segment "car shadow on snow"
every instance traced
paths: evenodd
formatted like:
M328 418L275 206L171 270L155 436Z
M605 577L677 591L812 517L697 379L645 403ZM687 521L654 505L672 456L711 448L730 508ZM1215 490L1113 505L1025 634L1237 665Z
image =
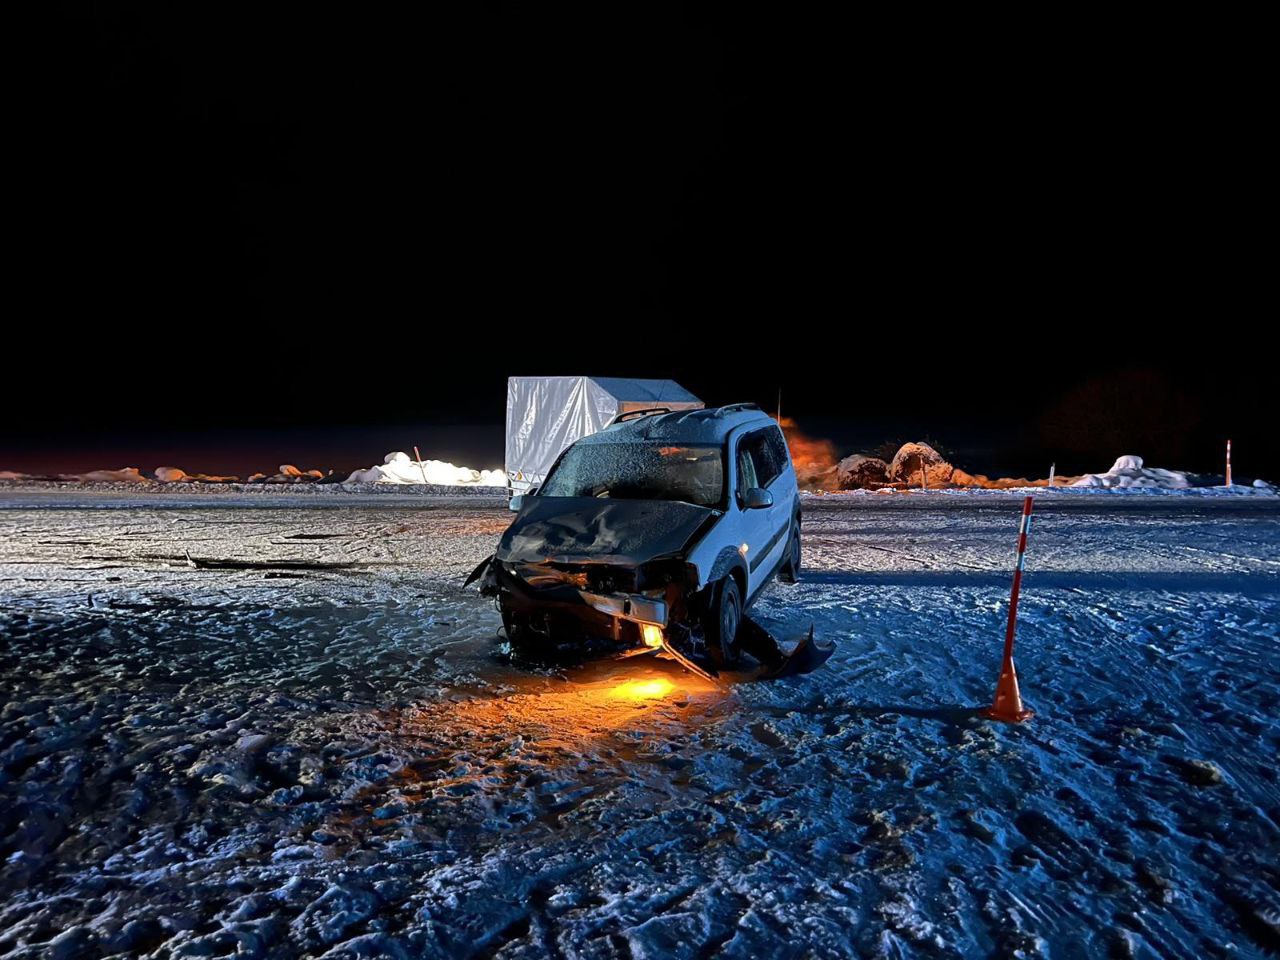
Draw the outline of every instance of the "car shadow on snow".
M925 719L937 720L949 725L964 725L980 719L987 708L983 706L963 705L950 704L930 707L914 706L906 704L846 704L829 712L829 716L838 717L873 719L884 716L898 716Z
M1042 589L1234 594L1253 597L1280 597L1280 575L1268 572L1230 572L1216 573L1147 571L1110 573L1090 571L1028 571L1024 576L1024 589ZM860 571L824 570L805 572L804 582L810 584L867 587L1008 588L1012 573L1002 571Z

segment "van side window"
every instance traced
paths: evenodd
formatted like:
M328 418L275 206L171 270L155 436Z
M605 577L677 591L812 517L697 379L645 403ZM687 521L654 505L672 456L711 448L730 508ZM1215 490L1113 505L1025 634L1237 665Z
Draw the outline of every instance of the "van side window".
M737 459L738 471L738 491L740 492L760 486L752 452L750 448L749 437L745 437L739 442Z
M743 451L748 454L754 466L754 474L757 486L766 487L785 469L785 462L778 459L772 434L776 434L776 428L765 428L748 434L741 440L739 448L741 457Z
M774 426L766 429L767 441L766 445L769 450L776 469L775 476L784 472L789 464L789 453L780 427Z

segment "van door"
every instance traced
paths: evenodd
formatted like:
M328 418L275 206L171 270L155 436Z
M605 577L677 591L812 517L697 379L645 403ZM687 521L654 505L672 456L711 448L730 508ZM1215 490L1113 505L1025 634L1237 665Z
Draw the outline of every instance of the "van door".
M785 465L777 463L768 442L769 427L747 433L739 438L736 449L737 485L735 492L736 507L740 512L746 550L744 555L748 568L749 596L754 596L775 570L785 552L790 528L791 503L781 489L771 489L771 485L780 475ZM748 510L743 508L743 495L750 487L760 487L770 491L775 501L770 507Z

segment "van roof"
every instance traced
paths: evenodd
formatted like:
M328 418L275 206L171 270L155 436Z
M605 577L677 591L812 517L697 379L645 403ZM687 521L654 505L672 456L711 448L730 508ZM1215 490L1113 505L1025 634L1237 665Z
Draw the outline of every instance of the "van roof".
M605 443L640 440L669 440L690 443L719 443L724 441L733 430L749 425L767 425L776 421L752 404L732 404L722 407L652 414L616 422L603 430L579 440L580 444Z

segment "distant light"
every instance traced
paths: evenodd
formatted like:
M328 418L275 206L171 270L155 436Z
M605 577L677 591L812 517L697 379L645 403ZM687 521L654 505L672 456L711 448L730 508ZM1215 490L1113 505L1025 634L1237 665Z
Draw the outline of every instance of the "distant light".
M745 542L741 544L739 550L741 555L745 556L749 550L749 544Z
M662 646L663 640L663 629L655 624L641 624L641 634L645 646L652 648L658 648Z

